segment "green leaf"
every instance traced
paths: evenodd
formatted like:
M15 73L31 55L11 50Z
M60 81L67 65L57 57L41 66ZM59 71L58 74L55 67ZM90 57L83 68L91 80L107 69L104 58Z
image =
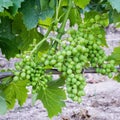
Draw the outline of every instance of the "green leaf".
M27 28L27 29L31 29L37 26L38 21L39 17L39 13L37 12L39 12L37 4L35 7L35 1L31 0L27 0L23 3L25 4L22 4L22 8L21 8L23 15L23 19L24 23Z
M13 19L13 17L8 11L4 10L4 12L0 12L0 16L3 17L7 17L11 19Z
M57 1L55 0L50 0L49 5L49 7L54 9L57 3Z
M40 0L40 6L42 11L46 10L48 8L49 4L49 0Z
M68 0L62 0L61 2L61 6L68 6Z
M78 24L82 21L80 16L79 9L75 8L72 8L70 11L69 17L70 21L70 26L72 26L77 23Z
M16 100L17 99L20 106L23 105L24 102L26 101L27 95L28 90L26 88L27 82L25 79L24 81L20 81L12 82L7 86L5 87L4 92L8 106L9 109L13 108L15 104Z
M120 73L118 74L114 77L114 80L118 81L119 83L120 81Z
M78 6L83 9L87 6L85 5L88 5L90 1L91 0L74 0L74 1L76 5L77 6Z
M52 18L46 18L45 20L41 20L40 18L39 23L39 25L45 28L47 28L51 25L52 21Z
M120 13L118 13L115 9L112 13L112 16L111 16L113 20L113 23L117 23L120 22Z
M11 8L12 14L16 14L18 10L19 7L20 9L21 5L21 3L25 0L12 0L13 4L13 6Z
M59 79L52 81L51 81L47 84L50 86L54 86L59 87L64 85L65 83L65 78L61 77Z
M37 43L42 40L43 36L42 34L37 31L37 28L31 29L32 30L27 30L24 24L23 23L22 16L19 14L17 14L14 19L13 23L12 24L12 29L13 33L17 35L17 38L16 39L18 48L22 51L27 50L29 50L29 45L32 44L34 39L36 39L36 43ZM44 42L42 46L40 47L40 51L43 51L49 48L49 46L48 42Z
M23 51L28 49L29 48L28 45L32 43L33 43L33 39L36 39L37 40L37 44L41 39L42 41L43 35L39 33L38 32L36 28L35 28L33 29L32 29L28 31L25 29L21 32L20 37L20 41L22 41L18 43L21 43L19 45L19 49ZM47 46L48 44L48 42L43 42L46 43ZM41 49L42 49L42 48L41 47ZM44 49L44 48L43 47L43 49ZM44 45L44 46L45 46L45 45Z
M56 87L59 85L55 84L54 83L54 87L52 84L47 87L49 88L44 89L46 90L41 89L38 94L37 99L40 99L42 102L44 106L47 110L48 114L48 115L51 119L54 115L58 115L58 112L59 114L62 110L62 107L66 106L65 105L64 101L62 101L66 99L66 95L64 90L61 88Z
M15 36L12 32L12 25L11 24L12 20L11 20L7 17L1 17L0 30L0 47L2 51L3 55L4 53L9 60L10 57L14 57L19 51L16 45Z
M39 0L34 0L36 1L30 0L26 0L22 5L21 11L23 14L23 21L25 25L29 30L36 27L38 23L38 20L41 19L43 20L47 18L48 17L52 17L54 13L54 10L49 7L49 6L44 8L47 8L43 10L43 5L45 4L41 5ZM45 1L44 2L46 2L47 5L47 1ZM44 1L42 0L42 2ZM42 9L41 7L42 5Z
M12 0L0 0L0 12L3 12L5 10L3 9L8 9L9 7L13 5L13 4Z
M5 97L2 91L0 89L0 114L2 114L2 115L6 113L7 111L7 107Z
M110 59L111 61L111 59L115 60L115 64L118 65L120 64L120 47L116 47L115 49L114 47L114 50L111 55L110 55L108 59Z
M108 3L109 1L113 9L116 9L119 13L120 11L120 0L108 0Z

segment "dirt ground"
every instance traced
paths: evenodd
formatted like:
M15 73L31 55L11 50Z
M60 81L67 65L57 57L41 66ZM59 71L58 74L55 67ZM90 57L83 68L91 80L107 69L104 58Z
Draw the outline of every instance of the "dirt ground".
M86 76L88 84L87 85L85 88L86 96L84 96L81 104L80 104L73 102L69 99L66 100L66 106L59 115L54 117L53 120L120 120L120 83L117 82L113 80L107 78L107 77L95 74L87 74L84 76ZM47 118L47 113L42 104L40 101L37 101L35 105L33 107L31 104L31 98L29 97L23 107L19 107L17 104L14 109L14 110L9 111L6 115L0 116L0 120L49 120L48 116ZM105 48L106 53L109 54L110 54L114 47L118 46L120 41L120 33L119 31L115 31L109 30L106 36L108 44L111 47L109 48Z

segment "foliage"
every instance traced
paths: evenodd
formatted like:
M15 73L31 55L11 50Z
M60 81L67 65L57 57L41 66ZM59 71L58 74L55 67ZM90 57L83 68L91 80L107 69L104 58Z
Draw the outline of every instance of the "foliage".
M37 99L40 99L42 102L45 108L47 109L48 115L50 118L54 116L56 113L56 115L61 112L61 108L65 106L65 103L62 101L66 99L66 96L64 90L58 86L57 86L56 82L55 84L53 80L53 83L51 83L49 84L47 89L45 90L40 89L39 93L38 91Z
M111 56L106 58L100 47L107 46L105 38L105 32L104 28L108 26L109 23L114 23L118 28L120 25L120 0L0 0L0 48L5 55L8 60L12 57L17 57L22 60L16 65L16 69L11 71L14 73L14 76L2 80L0 84L0 114L5 114L7 110L13 108L17 100L19 105L22 106L27 98L27 91L26 86L32 86L33 102L37 100L41 100L44 106L48 112L48 116L51 118L55 115L57 115L65 105L64 101L66 98L66 94L63 88L64 85L71 89L74 86L74 100L78 100L76 90L76 85L69 83L67 78L71 77L67 73L71 74L71 70L62 65L69 63L74 56L75 63L72 67L73 71L76 71L75 66L78 68L82 68L81 71L77 69L77 73L79 73L85 68L90 66L97 67L102 67L105 69L97 69L98 72L102 74L110 74L107 76L111 77L111 72L116 72L114 69L114 64L113 60L115 60L115 64L118 65L120 64L120 47L115 48ZM60 76L61 80L53 80L51 73L46 72L49 68L53 68L56 67L65 75ZM76 43L83 41L82 48L82 52L80 51L75 54L71 57L71 53L73 55L73 50L71 50L71 44L75 47L80 44ZM81 57L83 66L77 64L77 56L84 52L84 48L90 49L86 54ZM65 34L68 34L72 37L72 42L67 39L70 45L66 46L63 39L60 38ZM83 95L82 89L84 88L85 83L84 78L80 80L82 88L77 89L80 94L79 96ZM69 18L71 28L67 32L65 29L66 23ZM48 31L44 34L38 30L39 27L44 28ZM70 98L73 98L73 94L71 90L67 90L68 94L70 93ZM77 24L79 31L75 31L72 27ZM120 75L118 72L114 79L120 80ZM101 59L104 58L103 65L99 65L98 60L101 64ZM58 34L51 38L51 32ZM67 49L61 54L60 50ZM100 58L100 53L105 57ZM86 43L90 47L88 48L86 47ZM58 62L56 58L60 58ZM99 45L98 39L101 43ZM75 72L73 75L75 79ZM72 34L76 35L73 37ZM80 77L78 74L76 76ZM81 46L78 47L81 49ZM83 42L87 41L87 43ZM74 52L76 52L75 48ZM47 55L47 57L44 56Z

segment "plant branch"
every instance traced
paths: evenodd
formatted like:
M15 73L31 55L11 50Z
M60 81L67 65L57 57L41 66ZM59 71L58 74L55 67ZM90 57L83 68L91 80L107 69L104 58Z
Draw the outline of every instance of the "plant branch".
M58 32L58 34L57 38L60 39L64 32L64 29L69 15L70 11L72 7L72 2L73 1L69 0L68 8L64 19L60 28Z
M47 38L45 38L41 40L34 48L31 52L31 55L37 51L38 51L38 49L42 46L43 42L45 42Z
M14 76L12 72L0 72L0 81L4 78L10 76ZM90 68L92 67L85 69L84 68L82 72L87 73L97 73L96 70L96 68ZM47 72L46 73L52 72L52 74L56 74L60 75L62 73L60 72L56 69L49 69L45 71ZM116 67L117 71L120 72L120 67Z

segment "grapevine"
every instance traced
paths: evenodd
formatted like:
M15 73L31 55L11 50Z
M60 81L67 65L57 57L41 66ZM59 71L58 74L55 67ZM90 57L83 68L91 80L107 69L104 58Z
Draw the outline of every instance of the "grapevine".
M100 7L104 11L103 13L97 9L93 11L94 7L90 7L91 3L90 0L85 0L85 2L73 0L66 1L60 0L55 1L53 0L48 1L40 0L41 1L34 0L30 2L28 1L19 1L15 11L14 3L15 2L3 5L0 4L0 13L5 13L6 17L1 14L1 23L8 24L7 27L9 28L3 28L3 35L2 40L0 42L0 47L5 55L6 54L7 58L16 57L21 60L15 64L15 69L9 70L14 74L5 79L2 79L0 86L0 91L5 95L0 95L6 108L6 110L2 113L0 108L0 113L3 114L9 109L13 108L17 99L20 106L22 106L25 101L27 97L27 91L26 87L32 86L32 95L35 96L35 101L39 99L42 101L44 106L47 110L50 118L58 114L65 105L64 100L66 99L66 95L72 100L81 104L82 98L85 94L84 89L86 85L86 79L84 76L84 70L93 67L96 71L96 72L103 75L107 75L109 78L113 78L115 73L119 75L115 67L116 63L116 59L114 57L114 51L111 56L107 56L102 48L107 45L105 38L105 32L104 27L108 25L108 12L110 8L114 7L117 11L117 7L110 2L102 2L96 7ZM50 69L57 69L61 73L58 80L54 80L51 72L46 71ZM40 27L48 28L46 34L41 34L37 29L40 24ZM70 21L70 28L68 30L64 30L68 20ZM54 103L57 106L56 111L49 106L53 105L54 107ZM8 46L8 50L5 49L3 43ZM32 12L35 18L34 21L30 13ZM51 37L51 32L58 33ZM108 4L108 8L104 8L104 4ZM7 39L9 43L4 42L2 41ZM12 89L13 89L12 93L7 92ZM88 7L90 12L85 11ZM76 24L77 26L76 28L72 27ZM9 13L9 7L12 12ZM18 97L23 95L24 98ZM75 16L75 18L71 18L71 16ZM21 87L24 91L20 91ZM9 46L11 41L12 46ZM8 33L11 35L4 35ZM82 13L83 17L80 17ZM46 23L47 19L49 21ZM17 22L20 21L20 24ZM12 40L16 40L12 42ZM7 55L10 54L11 56Z

